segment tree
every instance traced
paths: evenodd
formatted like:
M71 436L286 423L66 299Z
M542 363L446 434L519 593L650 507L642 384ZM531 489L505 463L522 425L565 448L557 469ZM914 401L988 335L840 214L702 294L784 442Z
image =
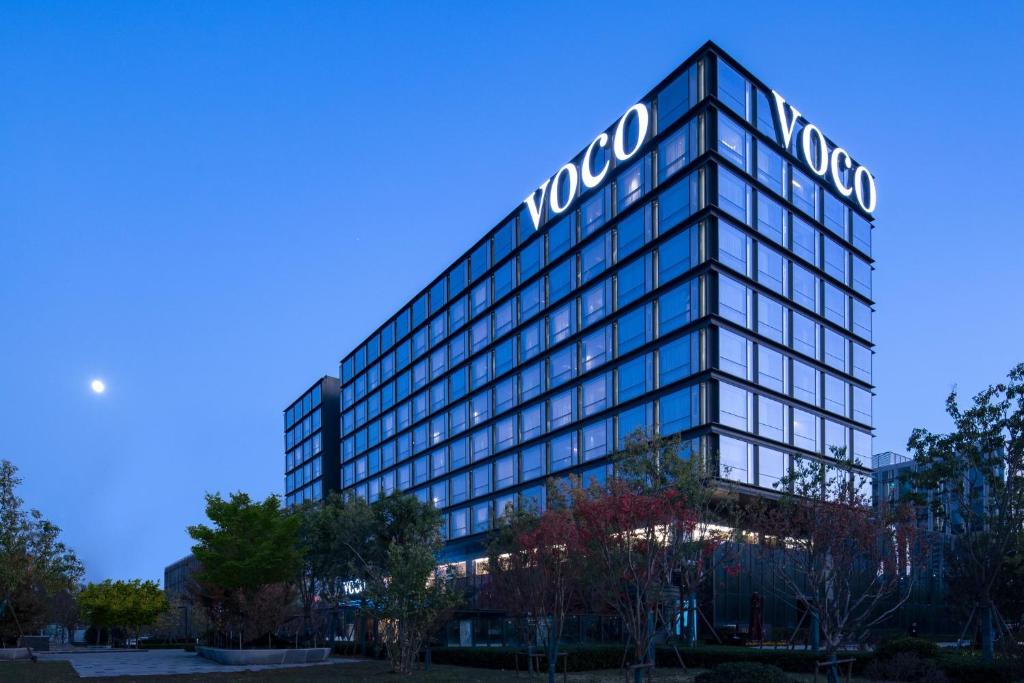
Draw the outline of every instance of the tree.
M892 511L874 511L868 496L855 485L852 460L846 459L845 451L837 449L832 452L842 466L831 466L809 458L795 461L793 474L783 479L784 494L777 503L763 507L755 524L763 533L761 545L773 573L780 597L811 616L811 631L824 637L825 653L832 656L843 643L863 641L870 629L892 616L909 597L923 551L912 511L907 505ZM830 670L830 680L837 680L838 668Z
M567 613L580 594L581 566L576 555L579 549L577 530L569 510L555 507L538 516L529 512L510 513L502 516L502 522L494 534L488 548L488 596L493 604L511 615L519 616L528 650L543 637L546 646L549 682L555 680L558 647L562 634ZM532 657L528 665L532 668Z
M968 406L961 406L956 388L947 396L946 409L954 424L954 430L945 434L934 433L922 428L915 429L907 443L917 462L913 482L917 491L932 491L929 504L936 516L952 533L947 562L951 583L950 597L968 608L972 618L980 617L984 658L990 661L994 658L994 626L1007 635L1003 642L1009 644L1018 642L1002 617L997 600L998 588L1008 566L1008 560L1020 546L1024 524L1024 363L1011 369L1006 381L979 392Z
M294 616L290 608L294 603L296 592L294 585L288 582L276 582L237 592L235 596L238 612L245 617L241 624L241 638L246 641L252 641L265 635L267 639L268 647L272 647L272 637L284 623Z
M680 604L688 612L688 623L696 625L698 611L697 596L704 583L721 567L735 567L737 560L728 542L739 540L739 510L730 497L722 495L717 484L717 471L709 466L702 450L691 441L681 442L678 436L665 438L638 428L627 435L622 449L613 456L616 477L636 493L656 495L659 491L672 490L684 500L688 511L686 529L673 530L673 569L678 580ZM696 646L696 638L691 638L691 643Z
M652 493L638 492L625 481L613 480L605 487L573 488L570 493L572 500L571 512L579 542L577 562L588 569L587 580L596 595L618 614L628 634L634 663L653 664L653 642L658 630L655 617L658 611L672 597L672 576L681 542L693 533L694 519L685 499L679 492L671 488ZM638 679L642 670L636 669Z
M40 628L46 616L48 598L64 590L74 590L84 573L84 568L72 549L60 541L60 528L45 519L36 509L24 510L22 501L14 491L23 482L17 475L17 469L9 460L1 460L0 465L0 644L23 634Z
M375 618L381 629L381 635L393 672L409 674L429 635L460 601L460 596L454 591L452 577L437 566L437 556L443 545L440 533L441 516L438 510L408 494L394 494L369 505L370 518L359 526L371 531L366 543L351 541L349 548L365 581L363 611Z
M306 503L295 512L299 518L298 541L303 556L297 584L303 608L303 633L307 637L313 629L313 610L316 605L336 607L345 596L347 588L363 578L358 559L367 555L372 531L372 516L367 502L356 496L333 493L319 503Z
M79 623L81 614L78 602L78 587L74 589L63 589L50 596L47 609L47 621L61 626L64 632L62 636L64 644L70 643L73 636L75 627Z
M117 628L127 636L138 636L141 628L155 623L158 617L168 609L168 604L164 593L155 581L142 581L138 579L127 581L112 581L108 579L100 583L91 583L84 587L78 597L78 602L83 615L90 624L98 629L107 629L108 634Z
M269 589L276 584L290 584L300 572L301 554L296 541L300 517L282 512L278 496L270 496L261 502L253 501L247 494L239 492L224 500L219 494L206 496L206 514L214 526L198 525L187 528L190 535L197 542L192 551L202 567L196 576L197 592L211 622L222 634L232 627L237 628L241 638L271 635L271 631L252 632L254 628L262 629L266 623L280 623L291 602L288 591L281 588ZM281 602L276 604L277 614L272 617L266 613L274 603L266 598L273 595Z

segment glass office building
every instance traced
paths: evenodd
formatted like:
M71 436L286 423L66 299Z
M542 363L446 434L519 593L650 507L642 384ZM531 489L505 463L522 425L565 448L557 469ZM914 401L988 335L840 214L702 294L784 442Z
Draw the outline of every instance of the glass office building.
M290 506L312 500L321 500L326 493L339 488L339 474L340 470L338 430L339 398L339 381L336 377L324 376L309 388L284 411L285 483L285 505Z
M444 510L447 560L471 572L486 533L507 505L544 507L546 479L572 475L604 481L610 474L609 457L633 430L641 428L681 437L684 454L701 448L719 471L722 485L752 495L771 495L796 456L829 461L833 445L852 453L861 470L856 483L870 491L872 374L871 232L875 185L847 154L805 119L789 120L772 90L710 42L681 65L600 136L340 362L340 487L371 499L404 490Z

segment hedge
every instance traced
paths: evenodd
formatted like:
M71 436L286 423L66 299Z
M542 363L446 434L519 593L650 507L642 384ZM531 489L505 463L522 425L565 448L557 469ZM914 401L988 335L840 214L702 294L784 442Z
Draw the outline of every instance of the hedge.
M795 683L793 679L780 669L774 666L750 662L733 662L720 665L709 671L702 673L696 677L695 683Z
M514 670L516 666L515 654L524 648L492 647L441 647L432 649L431 654L433 663L491 669ZM567 645L559 648L561 652L567 652L566 662L569 670L574 672L601 669L616 669L622 666L624 648L620 646L598 645L577 646ZM528 667L525 658L521 656L519 660L519 667L524 670ZM563 661L560 657L557 665L560 672L563 665ZM546 669L546 657L541 661L541 667ZM539 652L544 648L537 647L534 651Z
M814 673L816 662L824 661L825 655L804 650L762 649L734 646L713 646L703 645L695 648L679 647L678 652L688 668L711 669L723 663L750 662L775 666L787 672L798 673ZM1001 663L988 665L978 657L958 654L941 654L936 662L950 679L959 683L1012 683L1024 678L1024 671ZM436 663L490 669L515 670L515 652L521 652L522 648L480 646L476 647L436 647L432 649L432 661ZM563 645L559 650L567 653L568 670L572 672L620 668L623 661L624 647L615 645ZM671 647L657 647L656 652L656 666L663 668L673 668L679 666L676 654ZM839 658L854 658L853 672L859 676L874 657L869 652L843 652ZM527 667L524 658L520 657L519 668Z
M686 667L708 669L724 663L749 662L770 665L792 672L814 673L816 661L821 661L823 654L805 651L773 650L728 646L700 646L696 648L679 647L678 651ZM515 668L515 653L523 648L491 647L441 647L432 649L432 661L438 663L481 668L511 670ZM622 667L624 650L623 646L611 645L568 645L560 647L560 651L566 651L569 671L582 671L602 669L616 669ZM656 666L664 668L678 667L678 657L671 647L657 647L656 652ZM872 656L867 653L854 653L849 655L857 660L854 665L854 673L860 673ZM525 661L521 656L519 666L525 668Z
M1019 664L1015 666L1000 662L994 663L986 663L980 657L967 654L941 654L936 661L945 674L951 679L960 683L1012 683L1024 678L1024 667Z
M898 637L881 642L875 650L875 655L880 658L892 658L899 654L906 653L912 653L922 659L936 659L939 654L939 646L934 642L926 639L915 637Z
M735 662L750 662L775 666L787 672L804 673L814 673L816 662L823 661L825 657L824 653L804 650L770 649L763 649L733 646L710 646L706 645L693 648L680 647L678 651L687 667L692 668L710 669L721 664ZM842 653L842 658L854 658L853 672L860 675L873 655L865 652ZM664 667L678 666L678 660L671 648L657 648L656 665Z

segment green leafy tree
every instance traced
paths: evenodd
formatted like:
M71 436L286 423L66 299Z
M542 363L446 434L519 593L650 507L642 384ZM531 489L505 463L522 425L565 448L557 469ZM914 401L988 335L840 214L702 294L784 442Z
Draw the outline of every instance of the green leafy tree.
M354 508L353 512L361 514L369 513L369 519L363 519L361 528L368 528L370 533L365 539L355 539L349 549L355 557L354 562L364 581L364 612L373 617L379 625L383 642L394 672L409 674L429 636L462 598L454 589L453 577L437 566L437 556L443 545L440 533L441 516L438 510L410 495L396 494L374 502L364 511Z
M68 644L73 636L75 627L79 623L81 615L78 600L79 587L72 589L63 589L50 596L48 602L46 620L50 623L59 624L62 628L61 639L63 644Z
M270 496L262 501L254 501L246 493L232 493L227 501L218 494L206 495L206 513L212 525L196 525L188 528L189 535L197 542L191 549L202 567L196 576L198 598L206 610L210 621L224 635L224 630L234 627L245 638L251 639L265 633L269 639L273 629L264 631L268 624L279 624L292 603L289 593L292 583L299 574L302 561L300 548L296 541L301 518L282 512L278 496Z
M126 581L112 581L108 579L100 583L89 583L78 595L78 604L86 620L97 629L107 629L108 635L117 628L127 636L138 636L142 628L154 624L160 615L167 611L168 603L164 593L155 581L144 581L137 579Z
M303 608L303 631L306 638L313 629L315 607L333 609L341 602L354 584L365 578L358 559L369 555L369 544L372 538L373 520L369 505L365 500L356 496L333 493L322 501L306 503L295 512L299 518L298 540L302 555L300 574L297 584Z
M1019 641L1001 611L998 601L1001 583L1014 577L1005 574L1016 565L1011 560L1020 547L1024 524L1024 363L1011 370L1005 382L990 386L976 395L968 406L961 405L956 389L947 396L946 409L954 424L953 431L943 434L920 428L914 430L907 446L914 453L916 468L912 481L917 492L931 492L927 502L938 520L952 533L946 564L950 586L950 599L956 601L971 617L965 625L965 631L976 618L980 623L984 657L990 661L994 658L994 633L997 628L1005 637L1001 641L1009 646Z
M0 465L0 643L11 640L23 633L37 630L46 618L49 598L61 592L74 590L84 573L84 568L74 552L60 540L60 529L34 509L26 510L15 491L22 481L17 474L17 469L9 460L1 460Z

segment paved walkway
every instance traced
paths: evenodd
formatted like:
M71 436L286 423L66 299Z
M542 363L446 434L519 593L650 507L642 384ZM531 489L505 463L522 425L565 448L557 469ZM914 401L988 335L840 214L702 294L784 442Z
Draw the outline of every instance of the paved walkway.
M152 650L148 651L69 653L38 653L40 660L65 660L70 662L81 678L111 676L134 676L217 673L267 670L298 667L331 665L357 661L348 659L332 658L324 662L307 664L232 666L219 664L183 650Z

